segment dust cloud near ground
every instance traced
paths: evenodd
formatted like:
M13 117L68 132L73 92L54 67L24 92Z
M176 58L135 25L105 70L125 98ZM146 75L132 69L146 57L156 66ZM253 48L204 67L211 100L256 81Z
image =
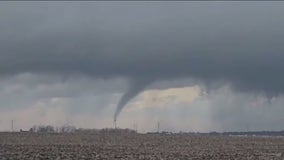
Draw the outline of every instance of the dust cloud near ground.
M215 160L222 160L235 159L244 160L249 159L262 160L278 160L283 159L284 145L284 137L232 136L213 136L201 135L179 134L141 134L135 133L107 132L85 133L31 133L27 132L23 133L0 133L0 159L60 159L100 159L104 160L115 159L131 160L135 159L158 160L164 159L175 160L202 160L206 159Z

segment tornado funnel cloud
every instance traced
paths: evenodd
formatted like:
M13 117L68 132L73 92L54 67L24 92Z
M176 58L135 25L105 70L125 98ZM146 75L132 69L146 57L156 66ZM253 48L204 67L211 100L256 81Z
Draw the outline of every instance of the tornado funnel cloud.
M128 90L126 91L119 101L119 102L115 111L114 118L115 123L120 113L126 104L132 99L145 89L153 80L151 79L131 79Z

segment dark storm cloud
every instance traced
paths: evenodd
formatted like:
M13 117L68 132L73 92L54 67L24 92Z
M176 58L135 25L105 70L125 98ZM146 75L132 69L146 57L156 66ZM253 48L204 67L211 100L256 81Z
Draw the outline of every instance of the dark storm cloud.
M284 4L280 2L186 2L179 3L163 2L119 2L61 3L57 2L35 3L12 3L2 2L0 12L0 57L0 74L4 76L27 72L65 75L74 74L108 78L115 77L125 77L137 82L135 87L129 87L144 89L146 86L141 79L161 80L188 77L199 79L204 82L213 82L217 80L223 80L232 84L236 90L265 92L269 97L283 93L284 89L283 63L284 55ZM140 92L135 90L135 94Z

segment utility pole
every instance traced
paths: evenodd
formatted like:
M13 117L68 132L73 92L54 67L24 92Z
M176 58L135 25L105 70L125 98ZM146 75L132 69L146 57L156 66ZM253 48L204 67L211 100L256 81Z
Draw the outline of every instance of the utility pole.
M160 122L158 122L157 127L157 131L159 134L160 128Z
M137 124L133 124L133 128L136 133L137 133L137 132L138 128L137 130L138 126Z
M138 132L138 124L136 124L136 128L135 129L137 134Z
M14 120L12 120L11 123L11 129L13 133L14 131Z

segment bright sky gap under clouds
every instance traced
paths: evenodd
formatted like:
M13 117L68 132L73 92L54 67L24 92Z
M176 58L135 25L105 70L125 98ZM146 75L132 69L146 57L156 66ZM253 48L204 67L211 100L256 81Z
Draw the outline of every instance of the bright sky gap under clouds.
M161 122L161 129L169 131L214 131L275 130L283 130L284 98L284 77L282 73L284 68L284 2L279 2L0 2L0 130L10 130L10 120L15 120L15 128L27 129L36 124L62 125L71 123L79 127L96 128L113 127L113 121L115 117L120 127L131 128L135 122L141 132L153 131L157 122Z

